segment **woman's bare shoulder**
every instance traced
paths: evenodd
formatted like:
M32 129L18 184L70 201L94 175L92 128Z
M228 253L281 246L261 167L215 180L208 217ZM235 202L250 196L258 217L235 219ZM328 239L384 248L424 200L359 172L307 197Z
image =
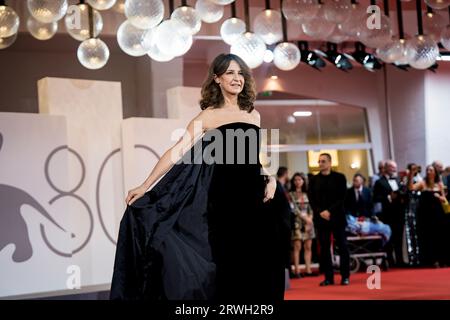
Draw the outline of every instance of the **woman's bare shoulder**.
M207 109L202 110L201 115L205 119L213 117L217 112L218 111L217 108L215 108L211 106L212 107L205 108Z
M208 107L208 108L201 110L199 113L193 120L197 121L201 121L203 130L204 129L206 129L210 128L213 123L215 111L216 111L214 107Z
M251 112L250 114L253 115L255 122L255 124L256 122L259 126L261 122L261 117L259 112L254 108Z

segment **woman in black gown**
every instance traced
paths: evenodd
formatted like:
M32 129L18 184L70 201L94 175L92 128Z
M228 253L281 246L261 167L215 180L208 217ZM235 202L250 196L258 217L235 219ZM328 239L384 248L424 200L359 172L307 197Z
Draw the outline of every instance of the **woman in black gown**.
M130 190L126 199L127 207L120 225L110 299L126 299L185 300L189 299L218 300L278 301L283 299L284 290L283 224L272 201L276 186L276 180L265 173L259 161L260 137L260 115L252 106L256 96L254 83L250 70L239 57L231 54L221 54L212 63L208 76L202 88L201 113L189 123L185 134L178 143L163 155L144 183L140 187ZM146 190L162 176L150 191Z
M408 178L408 189L412 191L421 191L417 211L417 219L418 239L420 251L421 263L425 266L443 266L446 262L445 256L448 249L446 242L446 236L449 230L445 230L445 214L443 210L442 204L445 200L443 183L441 181L436 169L433 165L428 165L426 169L426 176L424 180L413 183L413 178L417 172L417 168L414 167L409 173Z

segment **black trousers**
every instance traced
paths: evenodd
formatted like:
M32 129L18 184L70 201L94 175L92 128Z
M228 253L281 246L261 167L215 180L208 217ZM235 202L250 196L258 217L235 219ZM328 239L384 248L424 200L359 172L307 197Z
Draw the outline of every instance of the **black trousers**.
M333 234L335 244L338 248L338 252L340 257L340 273L343 278L349 278L350 274L350 262L349 251L345 231L345 226L333 226L328 222L324 222L317 226L318 238L320 246L320 252L319 261L321 270L325 275L325 280L333 281L334 277L331 252L331 235Z
M403 235L405 222L404 218L405 208L399 204L395 204L390 207L383 212L379 217L381 221L385 223L391 227L392 233L391 237L389 241L385 247L388 257L389 264L392 266L400 266L404 264L403 257Z

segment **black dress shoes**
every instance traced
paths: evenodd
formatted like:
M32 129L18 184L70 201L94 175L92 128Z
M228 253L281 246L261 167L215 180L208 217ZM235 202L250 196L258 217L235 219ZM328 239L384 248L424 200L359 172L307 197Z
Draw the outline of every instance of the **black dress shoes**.
M341 285L349 285L349 278L342 278L341 283Z
M298 279L302 278L302 275L299 273L297 273L297 274L291 271L290 270L289 275L290 279Z
M334 281L330 280L325 280L319 283L321 284L318 285L322 286L325 286L334 285Z

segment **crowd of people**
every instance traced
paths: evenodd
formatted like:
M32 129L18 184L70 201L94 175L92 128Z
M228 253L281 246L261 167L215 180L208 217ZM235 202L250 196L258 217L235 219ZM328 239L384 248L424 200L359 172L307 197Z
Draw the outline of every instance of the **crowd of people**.
M291 278L299 278L319 275L311 268L313 257L318 257L319 269L324 276L321 286L334 285L334 272L332 260L333 248L338 247L340 262L341 285L348 285L350 281L350 256L347 240L348 235L381 235L383 248L386 252L389 267L450 267L450 218L447 187L450 183L450 167L445 168L439 160L427 166L423 177L419 165L412 163L403 171L398 171L396 162L392 160L380 161L377 173L368 179L356 172L349 187L344 175L332 169L332 159L330 154L324 153L318 157L319 174L305 174L297 171L290 177L288 167L280 167L277 172L278 188L289 205L291 214L290 227L291 233L290 258L288 264ZM303 252L304 272L300 268L301 252Z

